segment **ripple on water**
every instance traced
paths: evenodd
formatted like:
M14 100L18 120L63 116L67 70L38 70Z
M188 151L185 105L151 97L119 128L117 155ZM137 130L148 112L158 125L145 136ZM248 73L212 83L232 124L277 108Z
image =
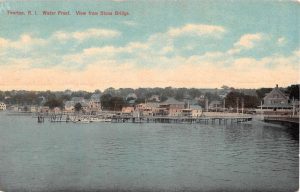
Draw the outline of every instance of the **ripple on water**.
M28 189L32 190L49 189L110 189L114 188L135 190L139 189L166 190L196 190L214 190L223 189L234 190L281 191L298 188L298 178L299 160L298 155L299 147L297 139L285 128L262 124L216 125L162 124L125 124L95 123L86 125L45 123L38 124L30 118L21 117L11 121L11 117L0 117L1 124L0 131L0 184L7 191L14 191L14 189Z

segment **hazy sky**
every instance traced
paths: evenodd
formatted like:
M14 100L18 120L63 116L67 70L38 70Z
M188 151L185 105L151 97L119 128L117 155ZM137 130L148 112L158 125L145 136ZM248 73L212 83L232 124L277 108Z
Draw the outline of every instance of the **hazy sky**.
M167 86L180 87L217 88L226 85L238 88L252 88L282 86L299 83L300 50L299 46L300 28L300 3L295 1L231 1L227 0L207 1L189 0L175 1L152 0L144 1L139 0L133 1L118 0L114 1L74 1L70 0L62 2L56 1L2 1L0 3L0 90L20 89L33 90L48 90L83 89L88 90L103 89L109 87L163 87ZM76 16L76 11L125 11L130 14L126 16ZM58 15L46 16L42 15L42 11L69 11L71 15L65 16ZM6 10L17 11L36 11L37 15L9 15Z

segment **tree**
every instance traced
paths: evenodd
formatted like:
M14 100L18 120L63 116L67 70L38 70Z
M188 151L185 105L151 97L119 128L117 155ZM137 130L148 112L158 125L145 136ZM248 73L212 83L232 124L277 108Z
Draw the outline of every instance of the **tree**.
M101 105L103 109L108 110L110 109L110 101L112 97L110 94L103 94L100 98L101 101Z
M63 103L62 100L53 98L53 99L48 100L44 105L44 106L48 106L50 109L54 109L56 107L62 108L63 107Z
M74 107L76 109L74 110L78 112L82 110L82 105L80 103L76 103Z
M266 94L272 91L272 88L261 88L257 90L256 91L257 95L259 100L262 100L265 96Z
M230 87L226 85L223 85L221 88L225 90L231 89L230 88Z
M191 88L192 89L188 89L190 90L188 91L190 96L193 98L198 97L201 95L201 91L199 89Z
M121 110L124 105L125 107L125 103L122 97L112 97L110 100L109 105L110 103L109 108L110 110L119 111Z
M244 102L244 108L256 108L259 104L259 100L256 96L246 95L242 94L244 93L235 92L231 92L226 96L225 100L225 104L227 108L236 108L237 106L237 100L240 108L242 106L242 102Z
M299 100L299 85L300 87L299 83L298 85L292 85L288 87L287 88L286 93L289 94L289 97L292 101L292 99L296 99Z

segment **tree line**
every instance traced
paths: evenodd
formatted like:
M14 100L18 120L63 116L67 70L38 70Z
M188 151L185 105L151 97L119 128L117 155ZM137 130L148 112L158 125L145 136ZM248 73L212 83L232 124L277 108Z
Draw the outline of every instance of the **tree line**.
M171 87L159 88L160 87L152 88L139 88L135 89L129 88L122 88L116 89L111 87L106 89L102 92L99 89L92 92L84 91L73 91L69 90L61 91L23 91L25 90L0 91L0 101L10 105L41 105L48 106L51 108L58 107L62 108L65 101L69 101L73 97L83 97L88 100L93 94L97 94L101 95L101 103L103 108L109 110L119 110L124 106L128 106L129 102L126 98L128 94L135 93L137 97L134 103L142 103L146 101L150 101L151 96L158 95L161 101L165 101L169 97L173 97L178 100L191 100L201 96L202 97L211 101L216 100L225 101L225 105L227 108L232 107L236 107L238 99L241 106L242 100L245 108L254 108L258 106L265 95L270 92L273 88L247 89L236 89L224 86L220 89L209 89L187 88L175 88ZM289 96L290 99L299 99L299 84L293 85L281 89ZM204 100L197 104L204 105ZM228 95L225 98L221 97L222 94Z

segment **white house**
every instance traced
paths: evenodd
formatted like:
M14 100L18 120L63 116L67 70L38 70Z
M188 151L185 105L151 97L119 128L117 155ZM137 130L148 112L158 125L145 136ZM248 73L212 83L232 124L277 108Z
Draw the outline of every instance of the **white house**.
M6 110L6 104L2 102L0 102L0 111L2 111Z
M198 105L190 105L189 107L192 111L192 116L195 117L200 117L201 116L203 111L202 112L202 107Z
M70 112L74 112L75 108L74 109L75 103L74 101L66 101L65 104L65 111Z

